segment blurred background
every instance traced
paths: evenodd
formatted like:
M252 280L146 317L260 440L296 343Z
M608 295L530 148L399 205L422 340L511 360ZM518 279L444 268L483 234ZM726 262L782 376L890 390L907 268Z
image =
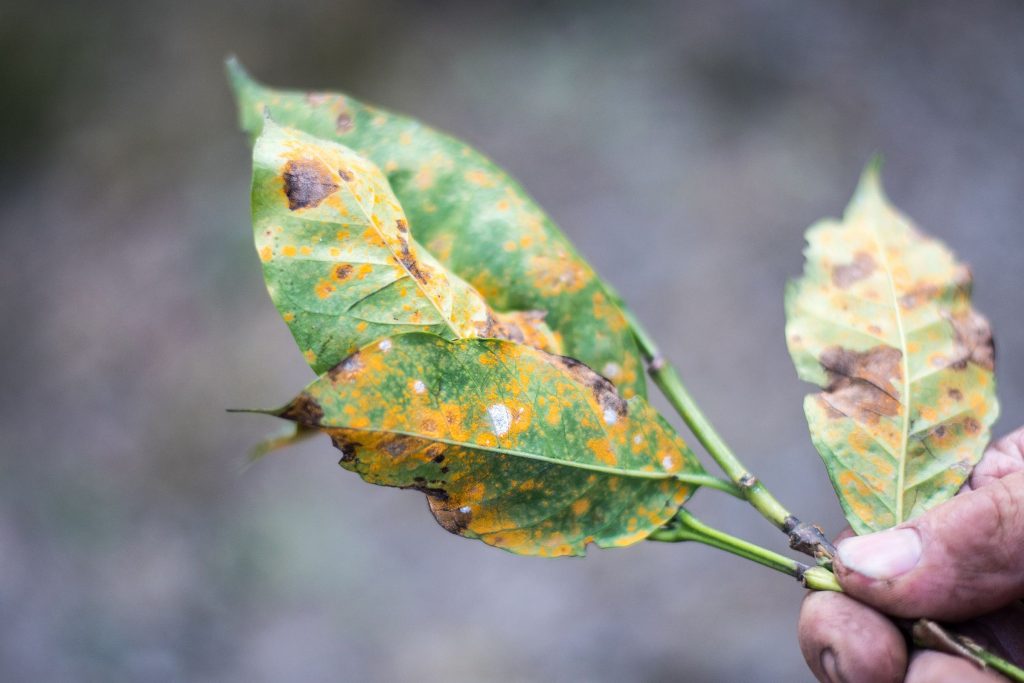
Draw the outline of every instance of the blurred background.
M887 186L895 203L974 266L977 304L994 322L1000 353L1001 434L1024 422L1024 40L1024 6L1011 2L508 3L355 1L37 2L0 5L0 378L0 679L110 681L809 681L794 636L801 588L786 578L699 546L645 544L558 561L516 557L448 534L434 523L418 493L370 487L336 466L337 454L323 438L245 469L246 450L279 425L269 418L224 414L225 407L279 405L312 377L264 290L248 219L249 156L223 75L223 58L236 52L257 78L277 86L342 89L464 137L516 175L649 325L725 436L797 514L837 531L843 520L805 428L800 398L812 388L796 380L783 341L782 285L801 270L802 231L818 217L839 215L872 152L885 153ZM735 533L782 550L784 540L750 511L712 491L696 496L694 510Z

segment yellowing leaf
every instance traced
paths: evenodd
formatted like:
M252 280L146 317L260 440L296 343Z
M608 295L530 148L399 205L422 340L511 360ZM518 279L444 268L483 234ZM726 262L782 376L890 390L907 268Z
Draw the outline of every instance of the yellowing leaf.
M804 277L790 284L786 298L788 346L800 377L825 388L824 392L806 397L805 410L813 441L825 463L849 522L858 533L885 529L909 519L954 495L982 455L998 410L993 371L993 346L988 322L970 307L971 274L942 243L919 232L884 196L875 167L866 171L842 221L823 221L808 230Z
M705 474L686 444L641 397L623 401L611 383L577 361L502 340L444 340L433 335L413 333L382 340L359 350L311 385L277 415L328 433L342 453L341 465L375 484L423 490L438 522L448 530L516 553L554 556L584 553L586 545L623 546L645 538L671 518Z
M236 95L242 128L255 138L263 127L264 110L269 110L275 120L318 137L346 144L381 167L407 214L414 237L454 273L468 281L498 310L545 310L547 323L560 339L564 353L578 359L612 380L625 397L646 394L643 366L637 346L612 289L605 285L551 220L514 179L474 149L415 120L373 107L347 95L271 89L250 78L236 60L229 60L228 71Z
M498 314L490 310L478 292L442 266L410 236L408 220L383 175L373 163L340 144L324 141L268 121L254 147L252 206L255 241L271 296L315 372L323 372L364 344L381 337L412 330L429 331L449 338L500 337L557 350L557 345L538 312Z

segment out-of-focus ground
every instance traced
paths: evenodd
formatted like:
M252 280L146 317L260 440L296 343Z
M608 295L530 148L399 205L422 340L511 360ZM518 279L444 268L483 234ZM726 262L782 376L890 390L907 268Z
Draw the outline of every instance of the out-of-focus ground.
M312 377L264 291L248 221L249 160L221 69L224 56L236 52L257 77L280 86L341 88L465 137L516 174L650 326L724 435L795 511L836 531L843 521L803 422L800 397L811 389L796 379L783 342L782 285L801 270L802 231L815 219L840 213L871 153L885 153L887 187L897 204L974 266L978 307L991 317L998 335L1002 433L1024 422L1024 6L1011 2L812 3L751 1L727 3L537 3L253 2L31 2L0 6L0 378L0 679L110 681L808 681L793 635L801 589L789 580L702 547L645 544L559 562L517 557L444 533L416 493L370 487L338 468L326 438L244 469L245 451L276 425L272 419L224 414L225 407L278 405ZM702 492L693 508L727 529L781 549L781 539L756 516L714 492Z

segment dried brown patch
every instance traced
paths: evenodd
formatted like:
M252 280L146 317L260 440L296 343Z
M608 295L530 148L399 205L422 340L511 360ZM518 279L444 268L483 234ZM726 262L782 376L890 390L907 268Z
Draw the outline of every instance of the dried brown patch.
M572 376L574 380L589 388L604 413L610 411L620 418L625 418L628 413L628 403L617 392L612 382L596 372L583 363L571 357L553 355L555 362L563 368Z
M427 284L430 280L430 275L421 269L417 260L411 253L409 244L407 240L402 238L400 242L401 246L401 251L398 260L411 276L422 284Z
M328 371L327 375L332 382L345 381L350 381L365 367L363 363L359 351L356 351Z
M829 384L819 398L829 408L829 417L847 416L869 424L876 423L880 417L897 415L900 409L899 392L895 385L902 381L902 353L896 349L882 344L863 352L852 351L838 346L830 347L821 354L819 361L829 378Z
M946 316L953 328L955 336L955 356L950 365L956 369L962 369L966 367L968 362L972 362L989 371L994 370L995 350L990 324L986 318L972 310L968 310L957 316Z
M832 270L832 281L834 285L842 289L846 289L853 284L870 276L876 267L875 261L871 255L865 252L858 252L851 263L835 266Z
M339 464L353 463L357 461L357 453L358 443L349 439L345 430L332 430L327 433L331 439L332 443L341 453Z
M318 160L312 159L288 160L282 173L285 194L288 200L289 210L293 210L308 208L317 206L328 196L337 190L339 186L334 180L330 170L327 166Z
M291 420L301 425L313 427L319 426L324 415L323 409L320 405L312 396L305 392L302 392L281 412L279 416L285 419Z
M460 535L467 529L472 520L472 512L464 507L453 507L446 502L433 497L428 497L428 504L431 512L437 521L443 528L452 533Z

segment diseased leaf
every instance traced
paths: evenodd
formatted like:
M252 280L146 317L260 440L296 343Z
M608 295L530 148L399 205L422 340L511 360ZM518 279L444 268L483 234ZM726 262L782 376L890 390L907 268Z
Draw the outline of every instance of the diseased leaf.
M517 553L555 556L584 553L585 545L622 546L641 540L668 521L695 488L681 479L704 471L684 442L642 398L621 399L610 382L573 359L551 355L527 346L499 340L462 340L450 342L429 334L411 332L364 347L306 388L295 400L276 414L305 426L324 429L342 452L341 465L372 483L424 491L436 520L448 530Z
M941 242L923 235L889 203L882 191L877 168L869 166L841 222L824 221L809 228L804 276L787 287L787 342L800 377L826 389L805 399L805 411L814 443L823 458L848 520L858 534L892 527L955 495L982 454L998 412L993 373L993 346L989 324L970 306L971 274Z
M271 296L313 369L320 374L363 345L381 337L412 330L429 331L448 338L502 337L558 351L557 343L537 312L494 314L477 291L442 266L410 237L407 218L383 175L373 163L340 144L321 140L268 120L254 146L252 206L255 241Z
M646 395L640 355L627 323L617 305L614 293L604 285L554 224L516 182L493 163L467 145L411 119L369 106L350 97L338 94L273 90L250 79L236 60L230 60L227 68L238 100L241 125L254 139L262 128L265 107L277 121L321 138L336 140L358 151L382 168L408 216L415 237L445 265L479 290L492 306L500 310L546 310L546 323L561 337L563 352L586 363L612 380L624 396Z

